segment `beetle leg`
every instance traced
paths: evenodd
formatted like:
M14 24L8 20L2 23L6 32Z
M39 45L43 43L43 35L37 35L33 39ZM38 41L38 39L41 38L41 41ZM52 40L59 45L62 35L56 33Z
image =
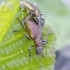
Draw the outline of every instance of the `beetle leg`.
M31 39L27 36L29 35L24 34L25 37L29 40Z
M41 41L43 42L43 44L49 43L48 42L48 35L50 34L54 34L51 32L46 35L46 40Z
M42 53L42 57L44 57L44 53L42 51L41 55Z
M25 34L19 30L13 30L13 32L19 32L23 34L29 41L30 39L28 36L28 35Z
M24 20L29 14L28 12L22 20L23 22Z
M47 43L47 40L43 40L42 43L43 41L43 45Z
M22 22L27 16L29 16L29 18L33 18L35 14L35 12L36 10L32 10L27 13L26 16L22 19ZM29 15L30 15L30 16ZM28 20L28 19L27 19Z
M53 34L54 33L50 32L46 34L46 40L44 40L42 41L44 46L43 48L43 50L48 42L48 36L49 34Z
M27 32L25 25L24 26L25 23L18 18L17 17L18 20L21 24L26 32Z
M24 22L23 22L18 18L17 18L19 22L20 22L22 26L24 26Z
M29 57L31 57L31 51L34 46L30 46L28 49L29 53Z

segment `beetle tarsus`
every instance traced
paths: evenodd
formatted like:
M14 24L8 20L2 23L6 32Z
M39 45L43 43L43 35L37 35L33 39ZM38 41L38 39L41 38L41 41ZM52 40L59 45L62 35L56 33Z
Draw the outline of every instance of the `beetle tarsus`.
M43 45L47 43L47 40L43 40L42 43L43 41Z
M54 33L50 32L46 34L46 40L44 40L42 41L44 46L43 49L45 48L47 43L48 43L48 36L49 34L53 34Z
M29 57L31 57L31 51L34 46L30 46L28 49L29 53Z
M34 46L30 46L28 49L30 52Z
M42 57L44 57L44 53L42 51Z

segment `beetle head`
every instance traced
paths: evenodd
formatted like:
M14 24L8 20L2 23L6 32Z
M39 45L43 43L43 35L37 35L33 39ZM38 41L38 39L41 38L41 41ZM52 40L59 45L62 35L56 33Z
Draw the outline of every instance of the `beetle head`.
M36 54L39 55L42 53L43 49L42 47L37 47L36 50Z

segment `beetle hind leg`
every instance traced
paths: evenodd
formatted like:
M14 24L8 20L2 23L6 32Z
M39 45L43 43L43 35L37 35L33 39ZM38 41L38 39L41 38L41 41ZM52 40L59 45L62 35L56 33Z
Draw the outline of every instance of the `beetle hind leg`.
M29 40L30 40L29 36L26 34L24 34L25 37Z
M31 53L32 49L34 46L30 46L28 49L29 53L29 57L31 57Z
M25 36L29 41L30 39L27 34L25 34L19 30L13 30L13 32L19 32Z

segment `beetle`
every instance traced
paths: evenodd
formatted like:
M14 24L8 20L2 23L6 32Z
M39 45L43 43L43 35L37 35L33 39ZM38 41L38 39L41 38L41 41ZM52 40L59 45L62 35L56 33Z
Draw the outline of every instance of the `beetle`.
M44 48L48 41L47 40L43 40L43 37L42 32L38 24L36 24L34 20L28 16L23 20L20 20L18 17L18 19L21 23L23 27L29 35L24 34L24 35L27 39L31 40L32 39L34 41L34 45L29 47L28 51L29 49L29 56L31 56L31 51L33 46L34 47L36 48L36 54L38 55L42 54L40 55L44 56L43 51ZM14 32L17 32L18 30L14 30ZM47 34L48 37L48 34L52 34L50 33ZM19 32L20 32L21 31L19 31ZM29 36L29 37L28 38L28 36ZM31 38L31 39L30 39L30 38Z
M28 48L30 49L28 49L30 53L29 52L29 56L31 56L31 51L32 47L34 47L35 45L36 51L37 56L38 55L42 54L42 56L44 56L43 51L44 48L47 43L47 39L45 40L43 40L43 37L41 28L43 25L42 24L42 20L41 13L37 7L36 7L32 4L26 1L21 3L23 4L21 5L24 5L27 10L29 9L30 11L30 13L28 13L24 18L23 17L21 21L18 17L18 20L21 22L22 26L24 29L29 35L29 36L25 34L24 35L26 38L30 40L30 38L34 41L34 45L30 47ZM18 30L14 30L14 32L18 32L16 31L21 32ZM48 36L48 34L53 34L51 32L47 34L47 38ZM35 19L36 17L38 20L37 22ZM34 10L35 8L35 12ZM38 19L39 18L41 19ZM44 20L44 19L43 18L43 20ZM39 21L39 22L38 23L38 21ZM27 9L27 8L28 8L28 9Z
M39 24L40 28L44 26L45 20L42 16L43 15L38 8L34 5L26 1L22 2L20 2L20 6L24 8L28 11L31 11L29 13L31 17L35 19L36 23Z
M29 47L28 51L29 49L29 56L31 56L31 51L32 47L34 47L35 45L36 51L37 56L38 55L42 54L42 56L44 56L43 53L43 45L47 43L47 41L43 40L43 37L42 32L38 24L35 23L33 19L28 16L23 20L20 20L18 17L18 19L21 23L23 27L29 35L24 34L25 37L30 40L30 38L34 41L34 45ZM18 30L14 30L14 32L21 32ZM28 36L29 36L29 37L28 38Z

